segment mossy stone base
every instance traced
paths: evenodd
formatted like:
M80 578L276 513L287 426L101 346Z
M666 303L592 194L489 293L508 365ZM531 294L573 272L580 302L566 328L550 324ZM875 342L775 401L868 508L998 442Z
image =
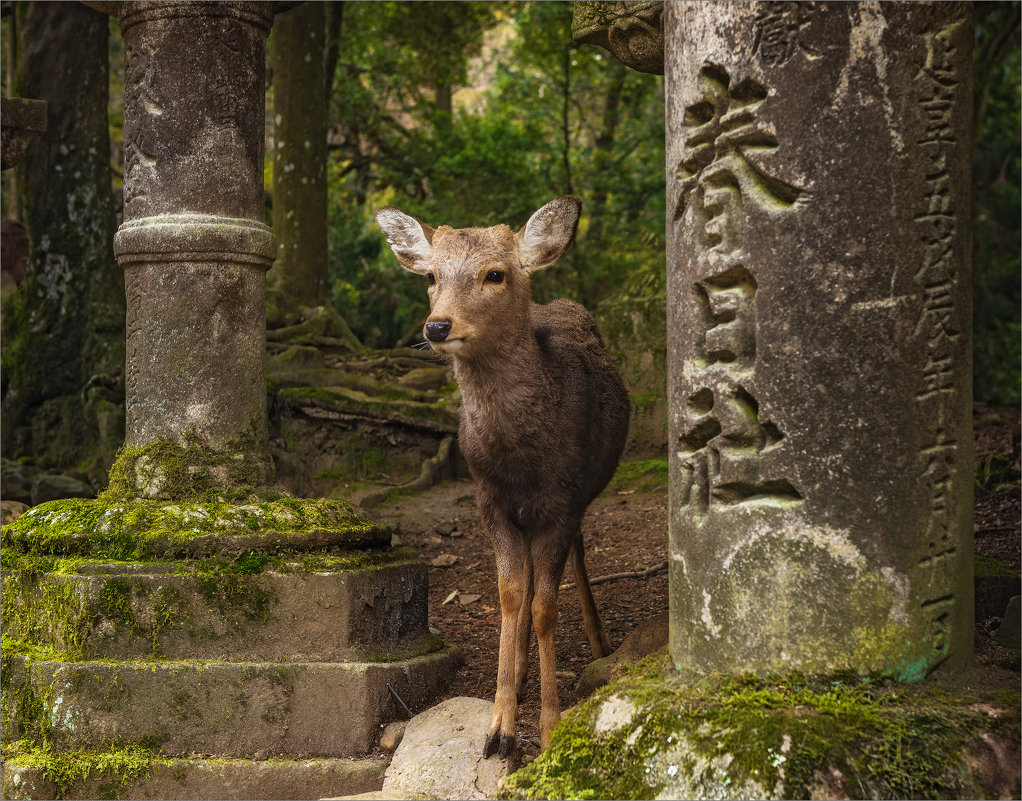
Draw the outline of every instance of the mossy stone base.
M392 533L347 502L280 498L276 500L234 505L224 501L183 501L171 503L157 500L67 500L50 502L34 507L2 530L2 545L18 553L65 556L76 555L127 561L241 555L248 553L310 552L328 548L360 549L386 546Z
M40 750L21 752L12 747L0 768L0 796L6 799L193 799L306 799L360 793L381 788L388 760L379 757L295 759L231 759L163 758L148 749L132 748L98 752L77 752L56 754Z
M781 681L754 677L708 677L686 685L672 667L665 650L640 662L627 677L602 689L565 715L547 752L502 783L503 798L731 799L752 798L977 798L1019 797L1019 691L977 693L930 681L910 685L866 680L851 675L812 679L790 676Z
M125 743L146 745L168 756L194 753L241 757L257 755L318 757L367 755L377 746L381 723L403 716L390 688L412 709L425 708L446 685L459 657L455 651L445 649L418 658L385 662L306 663L171 661L137 662L75 662L17 659L26 663L25 687L4 689L24 697L26 690L36 699L35 716L23 715L14 737L37 734L56 752L109 748Z
M183 561L172 563L107 563L91 560L22 557L5 564L2 615L4 636L56 650L69 659L229 659L320 662L363 661L415 656L438 649L442 643L427 628L427 568L411 549L386 549L334 555L292 555L273 558L250 556L240 563L225 560Z

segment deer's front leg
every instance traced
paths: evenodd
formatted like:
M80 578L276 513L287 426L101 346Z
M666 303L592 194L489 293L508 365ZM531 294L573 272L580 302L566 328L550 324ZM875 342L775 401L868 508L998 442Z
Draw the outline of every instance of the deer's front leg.
M533 570L534 594L532 605L533 624L538 638L540 665L541 706L540 721L541 746L544 750L549 746L552 732L560 718L554 640L554 636L558 615L558 590L572 538L556 535L538 539L532 543L531 551Z
M528 584L525 574L528 558L524 542L519 532L503 521L494 520L489 523L497 564L498 587L501 607L501 627L494 711L484 748L484 758L498 751L501 758L509 757L514 747L517 708L516 662L519 616L528 613L528 607L524 605Z

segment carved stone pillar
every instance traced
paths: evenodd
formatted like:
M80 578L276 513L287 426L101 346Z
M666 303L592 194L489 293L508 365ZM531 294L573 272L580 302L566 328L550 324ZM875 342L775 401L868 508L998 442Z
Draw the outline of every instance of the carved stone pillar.
M761 672L854 670L916 680L939 666L960 667L970 663L973 626L970 259L971 14L966 3L710 3L668 3L664 12L667 136L670 465L671 652L678 668L697 671Z
M125 46L124 139L124 219L113 246L125 276L127 308L126 447L135 449L166 441L227 453L233 458L222 458L217 480L227 486L238 480L259 486L272 481L273 466L266 447L267 431L265 372L265 273L275 257L275 240L264 220L263 180L265 63L264 42L273 20L274 4L253 2L128 2L91 4L119 17ZM152 475L136 479L144 495L160 491Z

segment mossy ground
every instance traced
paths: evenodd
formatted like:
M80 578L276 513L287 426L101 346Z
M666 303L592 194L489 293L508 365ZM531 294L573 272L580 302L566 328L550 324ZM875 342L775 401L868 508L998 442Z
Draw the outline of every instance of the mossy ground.
M1019 742L1019 692L990 695L960 692L949 686L930 682L908 685L848 676L816 678L705 677L684 685L673 670L665 650L639 663L625 679L604 688L564 717L547 752L503 783L503 798L617 798L696 797L719 798L766 797L805 798L827 791L827 782L837 782L849 798L990 798L991 788L984 788L965 769L967 758L985 732ZM627 723L595 735L594 724L611 698L633 712ZM988 708L1006 711L991 718Z
M643 493L665 492L668 484L668 463L666 459L649 459L623 461L619 465L608 487L607 492L626 492L635 491Z

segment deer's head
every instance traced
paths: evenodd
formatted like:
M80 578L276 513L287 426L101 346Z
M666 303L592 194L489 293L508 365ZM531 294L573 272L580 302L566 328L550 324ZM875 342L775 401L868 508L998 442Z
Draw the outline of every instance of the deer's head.
M522 229L515 233L507 226L455 229L445 225L435 229L399 209L388 207L378 209L375 216L401 266L410 271L427 277L431 312L424 326L424 334L434 350L460 358L471 358L492 351L511 338L532 333L528 326L531 297L529 278L531 274L555 263L569 246L576 229L582 202L575 196L563 196L548 203L534 213Z

